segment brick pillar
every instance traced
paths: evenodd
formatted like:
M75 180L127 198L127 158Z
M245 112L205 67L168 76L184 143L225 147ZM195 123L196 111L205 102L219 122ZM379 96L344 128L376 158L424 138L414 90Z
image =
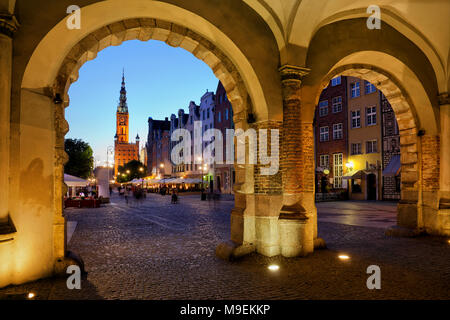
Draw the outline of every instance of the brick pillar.
M314 147L313 124L303 119L302 115L301 92L301 79L310 72L307 68L285 65L280 70L283 93L283 109L282 154L281 160L283 187L283 204L279 217L281 255L286 256L295 256L304 255L313 252L315 232L317 223L316 218L316 209L314 199Z
M438 215L439 205L440 169L440 137L432 135L425 135L421 137L420 145L421 149L421 198L421 209L419 212L419 227L424 229L428 234L439 234L440 224Z

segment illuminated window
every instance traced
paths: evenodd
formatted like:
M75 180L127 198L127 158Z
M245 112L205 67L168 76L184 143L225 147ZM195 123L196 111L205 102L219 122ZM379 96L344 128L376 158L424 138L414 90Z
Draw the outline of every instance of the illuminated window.
M333 139L335 140L342 139L343 137L343 124L341 123L337 123L339 124L333 124Z
M325 141L329 141L329 130L328 126L324 126L326 127L320 127L320 140L321 142Z
M341 153L335 153L337 154L333 154L333 182L334 188L341 188L342 186L343 165L343 154Z
M336 97L335 96L332 100L332 111L333 113L337 113L342 111L342 97L340 96Z
M319 116L322 117L327 115L328 113L328 100L324 100L319 102Z
M377 153L377 140L366 141L366 153Z
M351 111L351 120L352 128L359 128L361 127L360 110L353 110L355 111Z
M325 168L329 168L329 155L320 155L319 166Z
M337 76L339 77L336 77L331 80L331 84L332 86L336 86L341 84L341 76Z
M374 92L376 91L376 87L374 85L367 81L365 81L365 94L369 94Z
M353 155L357 155L362 153L361 143L352 143L351 146L351 154Z
M367 126L376 125L377 121L377 113L375 105L374 107L367 107L366 110L366 122Z
M359 81L357 82L351 83L351 96L352 98L359 97L360 95L360 85Z

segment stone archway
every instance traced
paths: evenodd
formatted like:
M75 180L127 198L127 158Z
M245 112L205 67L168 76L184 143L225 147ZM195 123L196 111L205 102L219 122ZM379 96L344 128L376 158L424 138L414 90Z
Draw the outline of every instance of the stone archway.
M413 103L413 98L405 87L411 83L403 83L392 73L373 65L355 63L351 64L337 64L323 79L318 87L313 105L317 106L321 90L326 87L331 79L339 75L354 77L368 81L376 86L386 97L394 111L399 128L402 173L401 182L401 198L397 207L397 226L412 230L400 229L389 229L387 234L416 234L423 231L433 234L443 234L443 228L445 224L445 218L439 215L439 197L438 193L439 187L439 153L440 143L438 135L426 132L421 125L416 111L418 107Z
M93 32L77 43L65 58L53 85L53 96L62 96L64 103L56 105L55 116L55 133L56 137L55 150L55 200L56 216L62 216L63 209L59 200L65 193L65 186L62 179L64 167L67 159L64 149L64 137L69 128L67 122L64 118L64 110L69 104L68 92L70 85L78 79L78 70L86 62L96 58L98 52L109 46L118 46L124 41L137 39L143 41L156 40L163 41L173 47L180 47L190 52L196 57L208 64L216 76L223 84L234 110L234 119L236 128L246 130L248 127L247 118L249 114L254 114L252 103L241 75L230 59L216 46L208 40L191 30L171 22L150 18L133 18L107 25ZM253 181L245 171L252 169L248 166L236 166L237 194L236 208L233 212L238 219L242 215L246 205L245 199L239 200L241 190L243 194L254 191L252 187ZM238 230L232 230L233 240L238 243L242 243L242 239L240 223L234 223ZM60 242L64 239L63 228L58 228L54 235L55 243ZM61 255L62 247L54 248Z
M22 131L20 155L24 164L28 162L30 157L43 158L43 170L47 178L45 187L52 191L46 202L46 215L33 228L45 233L45 239L41 237L41 245L46 253L45 262L32 274L21 275L16 282L28 281L52 274L56 270L64 270L64 265L69 262L64 257L66 252L65 229L62 198L65 192L63 180L63 167L67 159L64 149L64 137L68 130L68 124L64 117L64 109L69 105L68 88L78 77L78 70L86 61L94 59L99 51L109 46L119 45L124 41L134 39L145 41L152 39L166 42L170 46L183 48L210 66L216 76L223 84L233 108L235 128L245 130L251 126L248 118L256 119L255 126L267 126L267 103L256 74L238 48L230 49L234 45L231 40L222 40L223 35L209 38L179 24L156 18L143 17L143 18L125 18L93 30L81 39L71 38L71 45L64 48L58 48L58 54L51 52L57 62L61 60L55 73L55 65L51 66L53 70L43 70L41 62L47 58L52 42L62 35L52 31L41 41L27 65L22 82L20 110ZM231 216L231 239L237 248L245 241L244 226L245 215L254 211L248 204L248 200L254 192L254 165L236 165L235 206ZM36 259L35 255L28 251L26 261ZM56 28L62 29L66 26L60 23ZM255 250L251 246L243 250ZM215 44L218 39L225 43ZM212 27L208 27L208 32L212 33ZM41 147L36 150L35 146Z

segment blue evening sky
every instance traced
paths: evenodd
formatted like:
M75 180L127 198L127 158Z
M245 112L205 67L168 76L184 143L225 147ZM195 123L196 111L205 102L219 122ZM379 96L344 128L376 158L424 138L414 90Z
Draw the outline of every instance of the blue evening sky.
M121 84L122 68L125 68L125 77L130 123L129 133L131 142L135 141L136 133L141 137L141 144L146 142L148 131L148 117L155 119L163 119L177 113L179 108L183 108L188 112L188 105L191 100L199 104L201 96L208 90L215 92L218 82L210 67L183 49L171 47L162 42L153 40L142 42L138 40L125 41L121 46L106 48L98 54L97 58L84 64L79 71L79 80L72 84L69 91L70 99L70 104L66 111L66 116L70 129L65 137L81 139L89 143L93 149L95 160L105 163L107 146L114 146L115 125L116 121L115 115L119 98Z

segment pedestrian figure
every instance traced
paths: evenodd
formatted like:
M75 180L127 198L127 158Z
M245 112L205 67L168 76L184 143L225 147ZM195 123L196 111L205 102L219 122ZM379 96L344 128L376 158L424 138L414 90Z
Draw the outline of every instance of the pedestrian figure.
M135 196L137 206L139 206L141 201L143 200L143 194L142 189L135 189L134 194L134 198Z
M173 188L172 193L171 203L176 204L178 201L178 197L176 193L176 189L174 189Z
M201 190L201 201L205 201L206 199L206 195L203 187Z
M124 194L125 199L127 206L128 204L128 200L129 192L127 187L125 187Z

